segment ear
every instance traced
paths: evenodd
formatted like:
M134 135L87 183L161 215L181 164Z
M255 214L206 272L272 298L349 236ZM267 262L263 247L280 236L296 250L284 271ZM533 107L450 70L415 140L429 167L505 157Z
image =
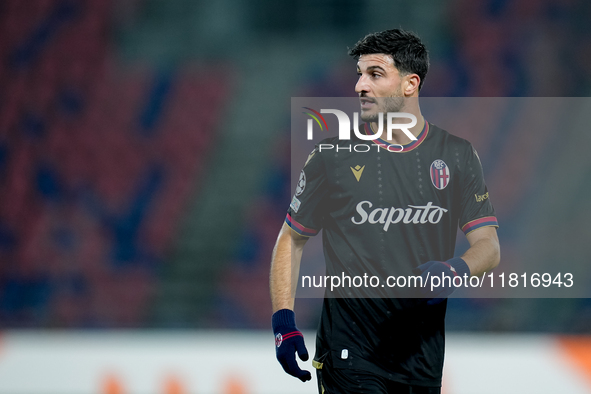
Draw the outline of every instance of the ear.
M418 96L419 87L420 81L420 77L416 74L409 74L403 77L403 94L407 97Z

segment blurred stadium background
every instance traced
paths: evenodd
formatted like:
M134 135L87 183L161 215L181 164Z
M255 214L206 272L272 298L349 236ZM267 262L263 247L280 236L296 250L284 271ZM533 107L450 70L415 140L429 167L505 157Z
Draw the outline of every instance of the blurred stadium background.
M422 95L434 97L577 97L572 103L586 110L591 89L591 3L586 0L434 0L422 1L302 0L241 2L234 0L1 0L0 9L0 317L0 393L200 393L251 394L316 392L312 383L304 385L285 375L275 360L270 323L271 308L267 285L270 253L290 200L290 98L302 96L354 96L355 66L345 51L368 32L401 26L417 32L430 48L432 66ZM589 263L591 172L591 138L585 127L564 127L542 132L518 111L508 114L503 128L475 141L501 225L502 264L510 266L525 260L545 266ZM588 299L458 299L450 302L447 324L450 333L444 393L590 393L591 387L591 286ZM299 327L310 331L306 341L312 349L321 299L301 299L296 303Z

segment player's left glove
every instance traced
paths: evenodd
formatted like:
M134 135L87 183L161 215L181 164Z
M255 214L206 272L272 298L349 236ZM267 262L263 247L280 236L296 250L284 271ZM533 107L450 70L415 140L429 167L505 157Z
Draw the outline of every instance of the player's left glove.
M295 321L295 314L292 310L286 309L281 309L273 314L272 319L272 325L275 336L276 356L285 371L289 374L300 379L303 382L311 380L311 372L300 369L295 357L296 351L302 361L307 361L309 357L308 351L305 346L303 336L296 326Z
M459 276L464 280L465 274L469 278L471 274L468 266L464 260L458 256L444 262L440 261L429 261L412 270L415 275L421 275L424 283L424 285L421 289L423 297L428 298L427 304L431 305L438 304L451 295L455 289L453 285L453 279ZM437 277L441 280L437 282L440 285L432 288L433 281L432 277Z

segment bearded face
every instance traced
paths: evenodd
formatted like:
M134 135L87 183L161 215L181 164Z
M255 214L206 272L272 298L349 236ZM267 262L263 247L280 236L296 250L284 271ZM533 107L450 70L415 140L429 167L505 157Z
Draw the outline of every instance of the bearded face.
M396 93L400 93L400 96L389 97L369 98L374 104L369 106L371 108L366 108L362 104L361 113L361 119L365 122L377 122L378 120L379 113L383 113L385 118L386 118L385 114L389 112L401 112L404 105L405 98L401 96L401 91Z
M359 96L361 107L361 119L366 122L376 122L380 113L397 112L401 112L405 106L405 96L403 90L403 85L406 74L401 74L399 70L395 67L392 56L383 54L369 54L360 56L357 66L357 72L359 76L355 89Z

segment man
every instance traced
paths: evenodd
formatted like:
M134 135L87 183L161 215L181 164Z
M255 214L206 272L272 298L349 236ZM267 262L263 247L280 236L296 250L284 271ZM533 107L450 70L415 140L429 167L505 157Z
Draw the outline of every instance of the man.
M307 239L322 230L325 259L328 275L385 275L393 273L406 276L419 275L425 280L434 276L453 278L481 275L499 265L500 251L496 231L497 223L484 180L480 160L469 142L454 136L423 119L417 99L429 66L427 50L415 34L399 29L394 29L368 35L357 43L348 53L356 59L359 78L355 88L360 98L362 120L367 123L359 129L370 135L380 128L379 113L404 112L414 115L418 122L409 130L413 137L396 128L390 138L385 133L373 142L381 147L366 153L314 149L306 162L293 200L273 251L270 281L277 356L286 372L304 381L311 379L310 373L299 368L295 358L295 352L305 362L308 358L302 335L295 325L294 297L302 251ZM444 351L444 320L448 296L455 288L448 284L425 294L425 299L392 297L372 298L372 293L342 291L325 297L317 339L316 353L313 364L317 371L320 393L440 393ZM465 234L471 246L463 256L453 258L457 225ZM348 141L340 141L335 137L322 142L344 147L361 141L357 136Z

